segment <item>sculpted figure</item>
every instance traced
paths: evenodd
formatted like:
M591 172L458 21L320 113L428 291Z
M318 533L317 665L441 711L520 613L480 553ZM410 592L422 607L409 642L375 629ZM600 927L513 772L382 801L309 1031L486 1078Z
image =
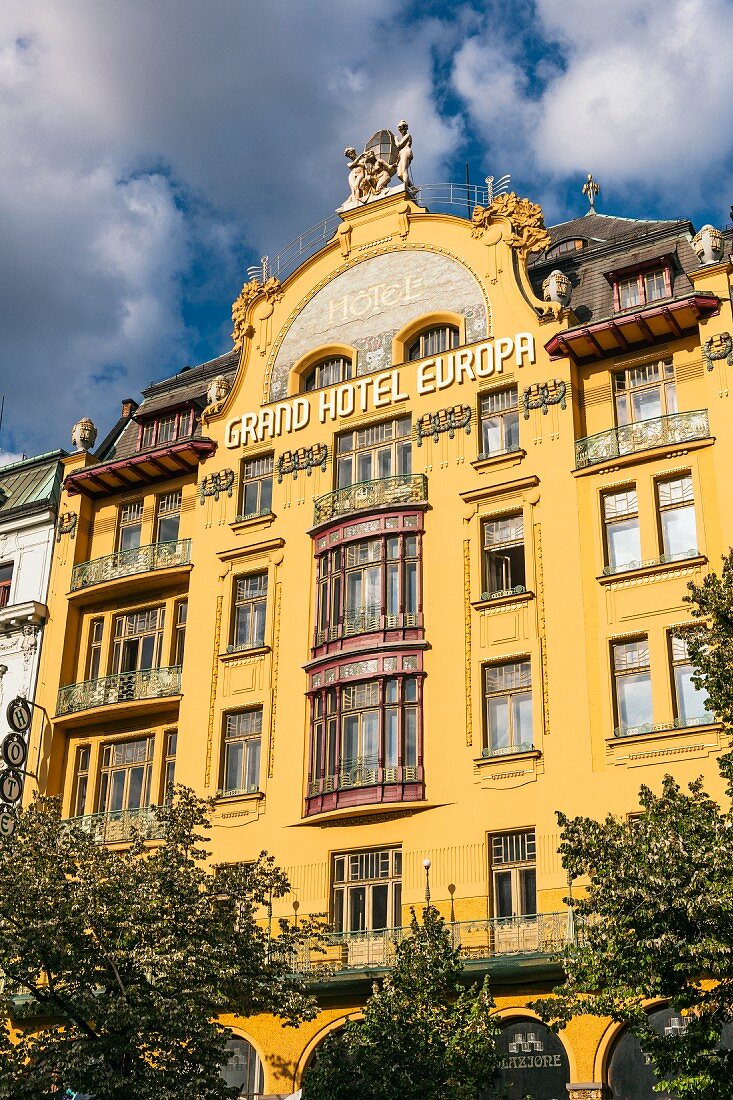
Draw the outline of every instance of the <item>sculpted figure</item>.
M371 185L373 194L379 194L385 189L395 171L395 167L388 164L376 155L373 150L370 150L362 156L367 176Z
M412 145L412 139L409 133L408 124L406 120L401 120L398 124L399 138L397 141L398 159L396 169L397 176L407 189L414 189L414 184L411 178L410 171L410 166L413 158Z
M350 201L355 202L361 202L366 196L364 192L364 186L366 174L364 164L364 155L357 156L355 148L350 147L345 150L345 155L349 162L348 166L350 170L348 179L350 190Z

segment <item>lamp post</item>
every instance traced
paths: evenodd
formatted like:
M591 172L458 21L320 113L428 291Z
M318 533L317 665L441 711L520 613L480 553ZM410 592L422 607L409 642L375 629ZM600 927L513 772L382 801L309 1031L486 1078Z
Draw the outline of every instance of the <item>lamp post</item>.
M426 906L430 907L430 885L429 876L431 865L431 860L427 857L423 862L423 866L425 870L425 874L426 878L425 883L425 898Z

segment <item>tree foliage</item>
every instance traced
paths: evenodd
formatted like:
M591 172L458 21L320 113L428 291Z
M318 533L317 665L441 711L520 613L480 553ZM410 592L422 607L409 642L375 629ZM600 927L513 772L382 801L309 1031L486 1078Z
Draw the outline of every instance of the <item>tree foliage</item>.
M631 1023L658 1075L681 1099L716 1100L733 1094L733 1052L721 1046L721 1035L733 1022L733 754L725 754L719 764L727 788L722 805L708 796L700 779L684 790L669 776L664 777L660 795L643 785L639 794L642 813L628 820L609 816L604 821L560 815L562 860L571 877L588 883L587 891L573 903L580 933L578 943L566 950L566 983L557 990L557 999L538 1003L547 1019L564 1022L575 1014L592 1013ZM733 726L733 553L725 559L721 576L709 574L700 586L689 586L695 627L685 633L692 659L698 667L697 685L706 691L709 707L729 729ZM682 1035L660 1035L650 1026L644 1007L652 998L668 1001L685 1016L687 1027Z
M493 1084L501 1061L496 1049L498 1023L490 1014L493 1004L486 981L482 987L465 989L460 983L463 968L458 949L453 948L449 929L434 907L426 907L421 926L413 913L410 934L396 945L395 966L366 1002L362 1020L349 1021L341 1030L326 1038L304 1080L304 1100L406 1100L413 1097L423 1100L475 1100L479 1092Z
M313 935L307 921L297 930L284 924L272 945L257 919L263 905L289 891L287 880L264 852L254 865L225 868L214 877L206 868L207 804L185 788L177 788L172 804L157 811L163 825L164 841L151 847L140 836L123 852L98 845L87 831L61 819L57 800L39 798L21 814L16 834L0 843L0 971L6 976L1 1008L12 1023L0 1038L0 1099L33 1100L69 1087L102 1100L177 1100L183 1096L214 1100L233 1095L219 1075L230 1032L215 1021L226 1011L245 1016L266 1010L292 1023L314 1014L315 1005L292 973L290 962L300 940Z

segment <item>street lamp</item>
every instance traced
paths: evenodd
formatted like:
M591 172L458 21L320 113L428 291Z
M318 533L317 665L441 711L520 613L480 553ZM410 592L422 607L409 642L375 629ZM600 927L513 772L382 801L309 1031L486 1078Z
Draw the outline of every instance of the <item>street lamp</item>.
M430 885L429 876L431 865L431 860L427 857L423 862L423 866L425 870L426 881L425 884L425 898L426 906L430 907Z

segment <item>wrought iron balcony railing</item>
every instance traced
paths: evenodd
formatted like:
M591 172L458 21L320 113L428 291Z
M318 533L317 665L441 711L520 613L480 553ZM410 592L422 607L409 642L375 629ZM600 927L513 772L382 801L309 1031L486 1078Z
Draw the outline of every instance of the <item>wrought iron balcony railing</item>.
M577 440L575 446L576 466L580 469L629 454L654 448L708 438L710 434L708 411L704 410L681 412L632 423Z
M170 542L161 542L121 551L77 564L72 571L71 591L75 591L101 583L136 574L190 564L191 557L191 539L186 539Z
M555 955L575 939L574 922L570 911L523 916L454 922L448 924L453 944L464 960L481 960L504 955ZM375 931L332 933L326 937L325 953L302 948L294 962L294 968L303 974L323 968L336 972L372 968L388 968L395 963L397 945L411 932L409 926Z
M357 483L336 490L314 500L314 526L341 516L382 506L427 503L427 479L426 475L400 475Z
M57 712L59 716L92 708L118 703L180 695L181 685L181 666L170 666L116 674L100 678L67 685L61 688L58 693Z
M717 720L712 713L706 712L701 715L684 718L679 718L667 723L645 723L641 725L632 727L621 726L614 729L613 734L615 738L631 737L653 733L680 730L713 723Z
M136 836L141 836L145 839L161 839L164 835L164 827L157 815L157 806L149 806L133 809L117 810L68 818L68 822L88 832L98 844L129 842Z
M333 791L375 786L381 784L421 782L421 767L417 765L387 766L380 766L376 758L361 758L343 762L338 772L311 781L308 786L308 796L311 797Z

